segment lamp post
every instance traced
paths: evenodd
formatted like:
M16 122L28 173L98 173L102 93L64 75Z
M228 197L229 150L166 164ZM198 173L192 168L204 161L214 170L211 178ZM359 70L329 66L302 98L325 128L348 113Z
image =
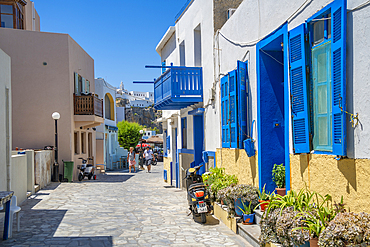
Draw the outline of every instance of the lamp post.
M53 174L54 174L53 178L53 182L59 182L59 173L58 156L58 139L57 126L57 122L60 118L60 114L58 112L54 112L52 115L52 117L55 121L55 145L54 149L55 153L55 158L53 166Z

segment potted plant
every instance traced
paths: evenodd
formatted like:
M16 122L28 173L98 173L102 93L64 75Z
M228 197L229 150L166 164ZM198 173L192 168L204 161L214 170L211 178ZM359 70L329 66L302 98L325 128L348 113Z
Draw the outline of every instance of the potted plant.
M251 208L255 208L258 204L258 189L252 185L240 184L239 185L233 186L230 191L229 195L230 199L229 207L229 215L233 215L242 216L242 211L238 207L242 207L242 203L246 203L251 204Z
M272 172L272 179L275 183L277 187L276 190L277 194L283 196L286 194L285 181L285 166L282 164L279 165L275 164L274 164Z
M324 247L335 246L341 247L342 246L366 246L370 244L370 214L364 213L343 212L344 213L338 213L335 217L321 233L319 237L319 245Z
M243 208L242 208L238 206L238 208L242 211L243 223L243 224L248 225L252 225L254 223L254 219L255 213L252 212L251 207L251 203L247 203L249 204L247 205L242 202Z
M265 186L264 184L262 191L258 190L259 198L259 205L261 209L262 212L264 212L270 201L270 195L268 192L267 194L265 190Z
M230 198L230 193L231 189L237 184L231 184L231 185L225 188L221 189L217 192L217 201L221 202L222 205L227 205L229 204L231 199Z

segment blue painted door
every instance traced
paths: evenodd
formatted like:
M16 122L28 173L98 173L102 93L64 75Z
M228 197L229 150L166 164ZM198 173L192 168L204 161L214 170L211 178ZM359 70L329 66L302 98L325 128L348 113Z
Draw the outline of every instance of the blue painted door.
M204 129L203 114L199 115L195 115L193 118L193 124L194 144L194 158L195 166L200 165L203 161L202 154L204 150ZM205 166L202 166L197 174L201 174L200 175L204 173L205 171Z
M177 128L175 128L174 144L175 144L175 174L176 184L176 188L179 188L180 187L179 174L179 168L178 155L179 155L177 143Z

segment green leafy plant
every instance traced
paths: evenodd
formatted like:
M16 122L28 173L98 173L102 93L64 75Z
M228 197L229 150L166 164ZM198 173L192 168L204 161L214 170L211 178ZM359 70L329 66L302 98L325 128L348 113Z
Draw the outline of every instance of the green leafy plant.
M275 183L278 189L279 188L285 188L285 166L282 164L279 165L275 164L274 164L272 172L272 179Z
M252 214L251 205L251 203L247 204L247 205L243 202L242 201L243 208L242 208L238 206L238 207L242 212L244 214Z
M212 200L216 200L220 201L220 198L217 198L218 191L227 187L231 185L236 184L238 183L238 179L235 175L231 175L225 174L224 169L225 168L219 168L215 167L217 168L210 168L210 172L202 175L203 181L204 183L208 188L210 192Z
M265 201L269 200L270 199L270 195L268 192L267 194L265 190L265 186L264 184L262 191L258 190L258 192L260 200Z
M125 121L122 121L117 124L118 130L118 141L120 145L121 146L126 149L129 150L130 147L136 147L136 146L139 141L141 137L140 131L142 128L142 126L138 124L133 122L129 122L124 120Z
M308 230L312 238L317 238L320 236L321 232L325 230L325 229L329 223L337 214L332 204L332 197L329 195L322 196L319 193L313 192L314 196L314 203L304 210L301 209L301 212L298 217L302 216L306 218L304 221L306 224L306 226L298 227L293 229L293 231L300 230Z

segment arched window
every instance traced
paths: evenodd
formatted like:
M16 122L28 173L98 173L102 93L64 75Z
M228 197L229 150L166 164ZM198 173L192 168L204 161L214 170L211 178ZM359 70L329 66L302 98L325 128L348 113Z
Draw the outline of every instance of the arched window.
M104 103L105 101L105 118L107 119L114 120L114 105L113 98L108 92L105 96Z

